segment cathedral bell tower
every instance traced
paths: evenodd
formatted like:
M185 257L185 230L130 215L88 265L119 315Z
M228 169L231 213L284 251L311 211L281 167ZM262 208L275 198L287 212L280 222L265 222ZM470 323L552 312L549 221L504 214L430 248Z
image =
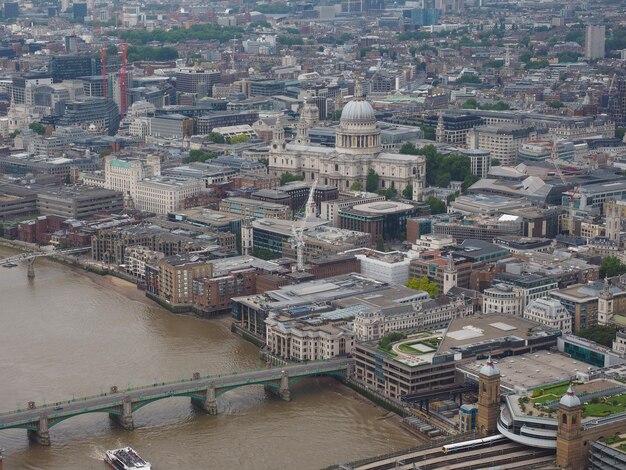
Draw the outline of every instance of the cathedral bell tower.
M570 385L566 393L561 399L558 406L558 415L557 441L556 462L560 467L574 469L581 468L582 456L582 407L580 399L576 396L570 383Z
M273 138L271 143L270 152L283 152L286 148L285 134L284 127L277 121L273 129Z
M480 369L479 374L478 410L477 421L477 429L482 434L493 434L497 432L497 421L500 414L500 372L492 360L490 355L485 365Z

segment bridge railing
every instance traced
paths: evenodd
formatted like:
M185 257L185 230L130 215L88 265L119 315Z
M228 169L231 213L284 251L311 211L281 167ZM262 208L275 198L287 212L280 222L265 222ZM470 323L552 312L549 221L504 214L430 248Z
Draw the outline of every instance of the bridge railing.
M215 381L215 385L227 387L243 385L247 383L256 382L252 379L247 379L226 384L226 382L219 383L219 379L232 378L236 376L252 372L259 372L267 370L280 371L269 377L264 377L259 382L280 379L282 370L288 370L303 365L298 363L298 365L286 366L277 365L270 368L259 368L254 371L248 371L240 372L234 371L229 374L223 374L202 376L198 379L190 378L182 378L178 380L165 382L156 382L150 385L145 385L120 389L116 392L102 392L98 394L49 403L44 402L43 405L38 406L37 409L55 407L66 404L70 404L100 398L104 396L119 397L121 402L124 398L124 392L135 392L143 390L148 391L157 387L187 383L200 383L209 380ZM336 364L324 367L314 367L326 364L325 362L309 363L314 368L305 370L294 375L299 376L314 375L331 372L336 372L348 367L344 364ZM0 417L30 410L27 408L24 409L18 408L14 410L0 413ZM190 393L198 390L199 387L191 387L189 389L179 390L174 394ZM151 396L154 398L164 395L161 393Z

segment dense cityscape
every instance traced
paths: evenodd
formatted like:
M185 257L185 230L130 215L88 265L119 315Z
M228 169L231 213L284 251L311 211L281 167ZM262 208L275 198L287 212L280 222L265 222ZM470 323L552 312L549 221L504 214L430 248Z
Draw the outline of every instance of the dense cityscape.
M0 25L0 352L4 360L0 390L0 469L158 468L525 469L617 470L626 468L626 126L626 5L618 0L527 1L489 0L378 0L162 2L35 0L2 3Z

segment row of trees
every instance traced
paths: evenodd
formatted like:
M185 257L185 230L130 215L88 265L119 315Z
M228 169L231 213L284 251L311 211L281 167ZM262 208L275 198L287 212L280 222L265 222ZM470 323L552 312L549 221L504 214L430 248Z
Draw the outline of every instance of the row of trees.
M435 298L438 296L439 292L436 282L431 282L426 276L421 278L412 278L404 285L407 287L413 289L427 292L431 298Z
M473 109L488 110L505 111L510 109L510 105L504 102L500 101L496 103L478 103L475 98L470 98L465 101L463 105L463 109Z
M144 45L151 42L166 43L175 43L184 42L190 40L203 40L208 41L213 40L217 40L221 42L226 42L236 37L241 37L243 33L243 29L238 27L224 27L211 24L194 24L189 28L173 28L170 30L156 29L152 31L142 30L137 29L120 31L120 36L131 44L138 45Z
M218 156L215 154L210 152L206 152L201 150L193 149L195 150L190 150L189 155L189 162L204 162L210 159L216 158Z
M128 47L127 56L128 61L131 62L143 60L150 61L170 61L178 58L178 52L176 48L170 47L160 47L138 46L131 46Z
M448 187L451 181L462 181L462 190L464 191L479 179L471 173L471 160L467 156L455 154L444 155L438 152L434 145L428 145L422 148L417 148L413 143L407 142L400 149L400 154L418 155L422 155L426 157L426 181L431 186L444 187Z

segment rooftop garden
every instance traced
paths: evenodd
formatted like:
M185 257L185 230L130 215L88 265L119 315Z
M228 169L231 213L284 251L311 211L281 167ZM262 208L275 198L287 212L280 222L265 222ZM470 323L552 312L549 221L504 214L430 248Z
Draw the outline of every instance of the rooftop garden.
M439 345L440 339L432 337L432 332L426 331L420 331L409 334L400 332L395 332L389 333L380 339L378 343L377 348L382 351L393 356L398 356L399 353L416 356L435 352Z
M590 402L583 404L583 417L605 417L611 414L620 413L626 411L626 394L621 394L607 397L597 398L593 398Z
M425 354L432 353L436 351L439 345L439 340L436 338L427 338L427 339L407 341L402 343L397 346L397 349L402 352L413 355L420 355Z
M558 401L566 392L569 386L569 382L566 381L552 385L548 387L541 388L533 390L532 401L533 405L542 405L556 400Z
M569 384L567 381L550 386L533 390L533 397L524 397L519 399L520 410L525 413L542 417L554 417L558 403L561 398L567 391ZM605 417L617 413L626 412L626 393L610 395L605 397L595 397L583 403L583 417Z

